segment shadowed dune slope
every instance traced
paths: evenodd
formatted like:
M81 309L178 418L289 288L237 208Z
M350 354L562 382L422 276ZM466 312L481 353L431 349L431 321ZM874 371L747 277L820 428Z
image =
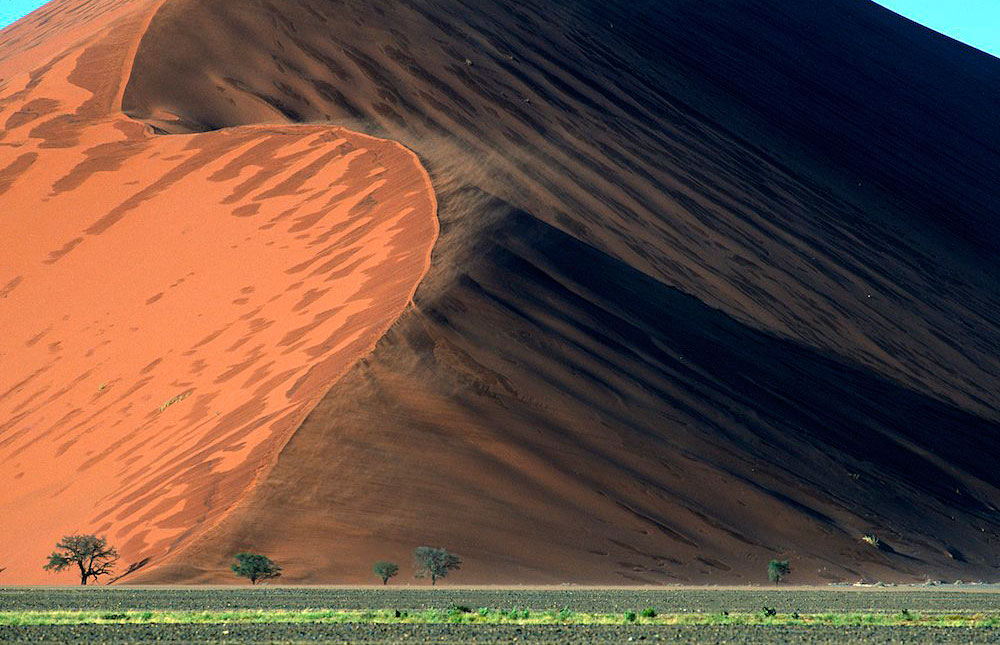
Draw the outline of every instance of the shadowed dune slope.
M456 582L759 582L769 558L790 558L798 581L997 577L1000 413L996 185L987 179L1000 165L999 62L860 0L717 2L698 0L599 2L174 0L153 21L122 103L126 112L167 132L195 132L258 122L333 122L401 141L428 163L440 204L442 233L412 309L322 400L249 496L215 528L136 581L222 581L229 554L253 547L282 561L288 582L364 582L375 558L397 559L408 577L408 554L416 544L443 544L466 557ZM867 532L881 537L881 550L859 540Z
M5 529L0 551L5 583L73 582L73 571L58 578L42 572L45 557L62 535L79 532L105 534L123 553L122 569L158 560L218 520L246 491L333 382L370 349L405 308L426 268L437 229L435 197L418 158L400 145L330 126L247 126L166 137L120 114L120 97L138 42L160 2L56 2L0 34L0 228L0 511Z

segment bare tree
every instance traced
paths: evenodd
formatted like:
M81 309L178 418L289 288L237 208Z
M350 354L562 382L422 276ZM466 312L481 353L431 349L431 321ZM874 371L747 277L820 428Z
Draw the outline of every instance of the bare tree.
M415 577L421 578L430 576L432 580L432 586L436 583L436 579L446 577L450 571L459 569L462 561L458 555L450 553L446 549L421 546L414 550L415 571Z
M113 546L108 546L106 537L99 538L93 535L72 535L64 537L56 546L56 550L49 557L49 562L42 568L46 570L58 572L75 565L79 568L81 580L81 585L86 585L90 578L96 579L103 575L109 575L119 558L119 554Z

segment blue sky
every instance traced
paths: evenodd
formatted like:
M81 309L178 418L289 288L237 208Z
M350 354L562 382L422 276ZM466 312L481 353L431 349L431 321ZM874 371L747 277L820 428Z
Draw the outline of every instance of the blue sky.
M41 5L45 4L45 0L0 0L0 27L4 26L25 15Z
M913 20L956 39L1000 57L1000 0L875 0L880 4ZM4 26L45 3L41 0L0 0L0 27Z
M4 26L28 13L41 5L45 4L45 0L0 0L0 27Z
M877 3L916 22L998 57L1000 57L1000 0L876 0Z

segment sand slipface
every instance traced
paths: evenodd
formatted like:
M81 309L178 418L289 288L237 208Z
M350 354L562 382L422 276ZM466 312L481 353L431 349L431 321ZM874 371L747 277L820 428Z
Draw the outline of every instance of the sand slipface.
M400 581L411 581L411 550L421 544L447 546L465 562L445 583L765 583L769 559L791 559L795 582L995 578L1000 504L1000 277L996 263L996 187L985 180L1000 163L997 60L935 36L871 3L837 0L818 3L590 0L418 0L384 3L355 0L172 0L149 26L122 101L125 112L175 134L274 120L343 122L402 142L425 158L434 178L442 226L431 267L406 314L313 410L251 493L224 520L162 565L129 579L140 582L228 582L228 555L250 544L282 562L285 583L372 583L371 562L387 558L401 563ZM860 540L871 531L881 538L879 550Z
M120 113L120 98L136 46L160 2L55 3L0 34L0 224L2 231L0 274L0 513L6 527L0 553L4 584L73 582L72 574L56 576L41 571L46 555L61 535L80 532L106 534L123 555L119 571L148 559L154 562L213 523L243 495L334 380L367 351L404 310L426 269L437 230L435 197L417 157L398 144L327 126L259 125L166 137Z

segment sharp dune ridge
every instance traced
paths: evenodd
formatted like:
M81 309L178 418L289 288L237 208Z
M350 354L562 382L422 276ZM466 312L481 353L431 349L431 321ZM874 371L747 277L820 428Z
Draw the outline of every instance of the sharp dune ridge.
M125 538L130 562L149 560L128 582L226 582L230 554L252 548L278 559L289 582L370 582L369 563L387 557L404 565L416 544L442 544L463 555L462 583L740 583L762 581L769 558L791 559L796 582L996 578L1000 527L1000 427L997 191L988 178L1000 164L998 60L931 33L866 1L600 2L169 0L164 3L60 2L0 33L5 142L32 142L4 152L0 200L27 210L10 196L47 154L89 155L83 162L45 163L43 179L95 213L83 234L52 228L42 256L51 303L75 302L52 287L113 256L109 271L128 265L128 243L102 253L94 240L159 232L109 204L138 202L145 214L180 211L201 223L218 207L237 222L225 235L199 231L204 255L246 238L240 227L276 218L277 235L309 273L317 246L297 234L308 225L352 288L330 288L365 324L327 320L317 285L260 277L279 300L270 314L205 331L244 360L234 365L205 349L179 378L180 362L152 367L183 397L162 411L207 415L218 399L232 402L235 417L227 425L182 418L166 426L138 426L111 405L104 414L136 437L121 445L108 491L72 484L36 508L37 490L12 479L9 511L45 521L16 538L43 550L68 522L54 513L69 499L99 498L102 529ZM49 323L40 315L20 318L34 349L17 355L25 378L0 381L0 459L39 464L75 463L52 451L81 435L80 419L57 419L50 389L70 398L92 386L99 365L81 367L76 382L37 387L63 364L51 357L93 330ZM389 235L342 235L333 218L304 215L330 181L355 187L331 209L384 202ZM301 308L315 315L312 340L359 338L331 367L310 371L304 356L283 354L278 326L299 334ZM135 166L168 182L109 195L93 178ZM215 263L229 285L258 257L239 245ZM286 371L256 389L253 375L238 389L224 375L263 367L280 356ZM0 278L7 299L43 300L26 273ZM194 429L210 442L176 439L187 461L142 447ZM26 71L24 44L52 53L52 64L18 80L8 70ZM160 319L169 326L220 299L205 295ZM137 303L126 300L107 319L124 328ZM366 269L351 264L361 249L378 255ZM372 189L366 168L396 177ZM308 395L286 386L308 371ZM33 221L21 215L18 239L30 239ZM342 140L365 150L346 162ZM391 220L419 198L407 223ZM881 537L880 550L860 541L869 532ZM40 580L29 563L13 575ZM25 243L26 263L43 247ZM111 279L98 272L91 295Z
M162 2L117 4L90 3L79 19L101 24L104 30L75 42L20 82L11 74L0 102L6 165L0 198L4 199L3 338L0 345L5 371L0 398L0 447L6 481L0 507L15 533L0 555L13 582L49 582L38 566L59 536L68 532L105 532L123 553L124 568L158 560L220 519L265 470L288 437L337 377L368 351L405 308L429 263L429 252L437 231L436 202L427 176L415 156L400 145L331 126L253 125L165 137L121 114L118 108L139 39ZM52 21L73 13L72 5L54 13ZM27 20L48 24L46 12Z

